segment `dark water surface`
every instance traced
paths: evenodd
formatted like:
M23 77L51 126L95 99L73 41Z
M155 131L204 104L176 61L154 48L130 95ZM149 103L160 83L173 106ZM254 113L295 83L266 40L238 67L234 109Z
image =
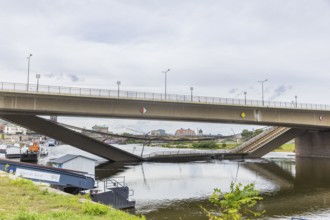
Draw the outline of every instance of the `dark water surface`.
M208 202L208 198L212 193L214 188L219 188L224 192L228 191L231 182L246 184L253 183L265 199L260 202L257 208L267 210L263 219L291 219L291 217L299 217L307 219L330 219L330 160L322 159L295 158L292 154L282 153L270 153L264 159L239 161L222 161L218 160L182 163L154 163L148 162L133 164L111 163L105 163L105 160L69 146L60 146L50 149L50 156L40 163L42 163L52 157L57 157L69 153L81 154L97 159L99 163L103 163L96 168L96 176L100 179L111 177L125 176L127 186L135 192L133 197L136 201L135 213L144 215L149 219L165 219L200 220L207 219L200 206L210 209L215 208ZM141 146L130 145L132 146L120 146L122 149L141 155ZM158 150L153 147L144 149L146 153Z

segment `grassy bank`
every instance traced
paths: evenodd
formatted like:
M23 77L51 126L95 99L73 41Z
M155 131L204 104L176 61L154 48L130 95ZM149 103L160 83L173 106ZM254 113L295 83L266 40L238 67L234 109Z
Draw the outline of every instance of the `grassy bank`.
M295 144L291 143L287 143L289 144L285 144L278 148L273 151L277 152L295 152Z
M91 202L87 197L87 199L80 196L64 195L52 192L47 186L35 185L32 181L19 178L13 179L9 178L8 174L0 173L0 193L1 197L0 202L0 219L28 220L57 219L61 219L65 220L96 219L100 220L104 219L133 220L137 220L146 219L143 217L137 217L101 204Z
M235 148L237 145L237 143L232 142L220 143L213 141L201 141L199 142L178 142L163 144L162 147L167 148L178 148L197 149L224 149L226 150Z
M241 144L242 143L229 142L221 143L217 143L213 141L202 141L200 142L194 142L196 143L190 142L186 142L176 143L166 144L162 145L162 147L169 148L178 148L197 149L217 149L230 150L235 148ZM295 152L295 146L293 143L289 143L281 146L274 150L276 152Z

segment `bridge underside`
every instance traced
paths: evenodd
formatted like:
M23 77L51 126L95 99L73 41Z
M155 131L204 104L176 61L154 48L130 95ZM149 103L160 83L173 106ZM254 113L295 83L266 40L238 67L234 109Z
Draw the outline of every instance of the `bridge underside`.
M43 118L37 116L31 115L9 114L0 114L0 118L13 123L53 138L80 149L111 161L140 161L143 159L135 155L112 146L92 138L59 125L53 122Z

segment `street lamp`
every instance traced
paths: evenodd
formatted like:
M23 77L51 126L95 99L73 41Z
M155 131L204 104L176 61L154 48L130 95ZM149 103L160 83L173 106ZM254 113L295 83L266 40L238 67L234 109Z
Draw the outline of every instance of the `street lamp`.
M262 104L264 107L264 88L263 84L267 81L268 81L268 79L264 79L266 80L260 81L257 82L261 83L262 87Z
M295 99L295 103L297 109L297 98L298 98L296 94Z
M30 59L32 56L32 54L29 54L28 58L27 56L28 62L28 71L27 84L27 92L29 89L29 77L30 63Z
M193 100L193 89L195 88L191 87L190 86L191 94L191 103Z
M244 91L244 96L245 104L246 106L246 97L247 93L248 92Z
M38 93L39 85L39 80L41 76L40 74L36 74L37 82L37 86L36 90Z
M167 71L162 71L165 75L165 99L166 101L167 91L167 72L171 71L170 70L170 69L165 70Z
M118 91L118 97L119 99L120 89L121 81L117 81Z

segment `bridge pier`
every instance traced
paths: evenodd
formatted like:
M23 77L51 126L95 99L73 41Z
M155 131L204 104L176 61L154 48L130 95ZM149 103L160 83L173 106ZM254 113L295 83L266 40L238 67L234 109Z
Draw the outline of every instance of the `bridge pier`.
M308 131L295 138L296 152L296 156L298 157L323 158L330 158L330 131Z

